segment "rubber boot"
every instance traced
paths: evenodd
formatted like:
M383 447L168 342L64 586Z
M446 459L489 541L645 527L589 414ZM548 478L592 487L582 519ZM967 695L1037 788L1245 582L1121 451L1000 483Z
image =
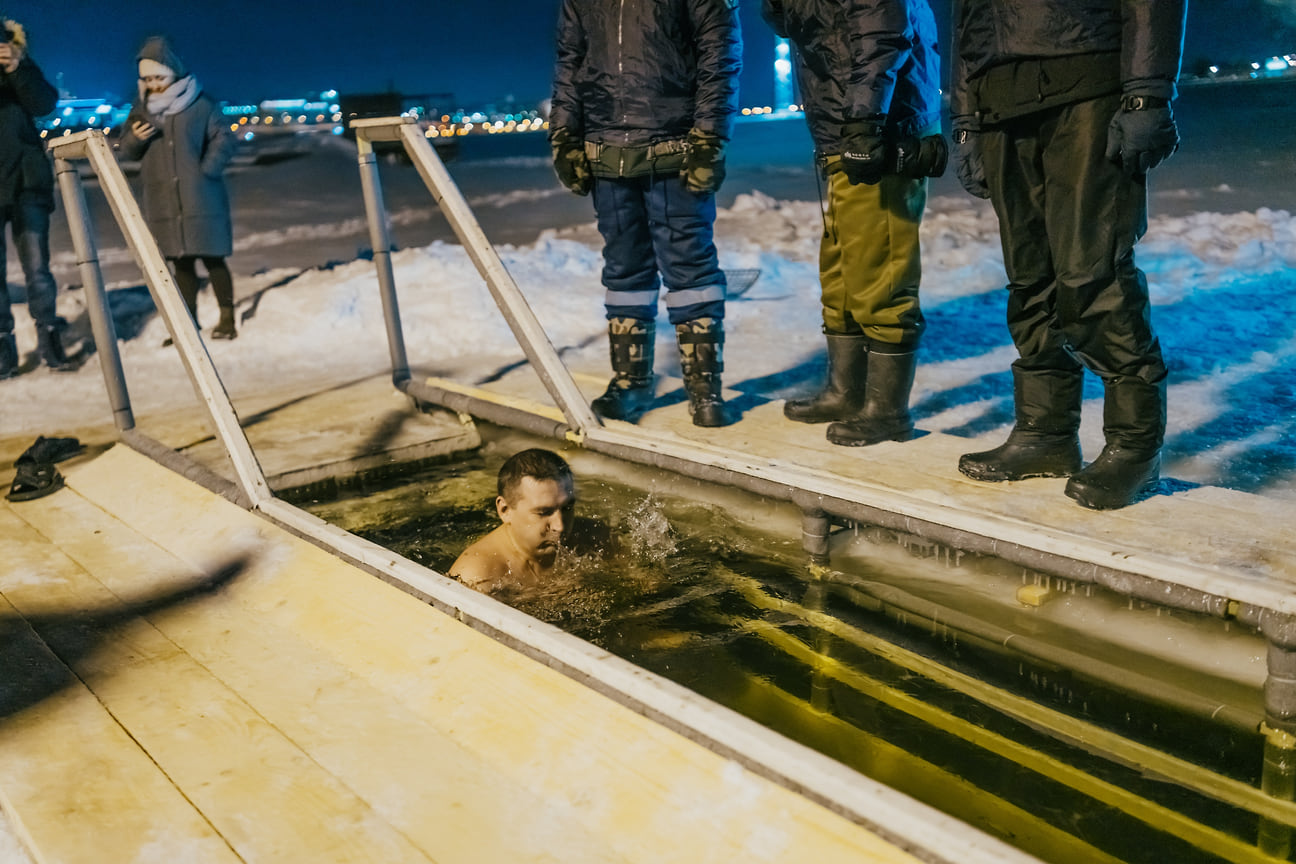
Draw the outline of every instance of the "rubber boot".
M832 423L827 430L827 440L834 444L846 446L867 446L886 441L907 441L913 437L914 429L909 410L909 400L916 369L916 352L911 349L897 351L896 346L870 341L867 362L868 369L863 407L853 416L843 421Z
M231 340L237 338L237 330L235 321L234 308L230 306L221 306L220 311L220 317L218 322L211 332L212 339Z
M655 321L629 318L613 318L608 321L610 360L614 374L604 393L592 401L593 410L604 418L632 422L644 413L655 398L653 369L654 363Z
M825 331L828 364L827 379L824 389L809 398L786 401L784 408L785 417L796 422L815 423L845 420L860 411L864 404L865 384L868 356L867 342L863 334L844 334Z
M1154 493L1159 481L1160 467L1160 451L1164 438L1166 410L1166 385L1164 380L1150 385L1139 378L1127 377L1106 381L1104 408L1104 431L1106 443L1099 457L1070 479L1064 493L1086 508L1102 510L1122 508Z
M0 380L8 379L18 373L19 360L15 338L12 333L2 333L0 337Z
M54 371L63 372L75 371L77 365L69 360L66 355L61 336L63 327L59 324L37 326L38 355L42 363Z
M723 347L724 339L723 324L720 319L706 317L675 325L685 387L690 403L689 408L693 424L702 427L723 427L736 422L737 417L722 398Z
M958 468L966 476L985 482L1013 481L1039 477L1069 477L1080 470L1082 462L1078 431L1080 425L1083 379L1083 370L1024 370L1013 366L1014 385L1015 425L1005 443L993 449L964 455L960 458Z

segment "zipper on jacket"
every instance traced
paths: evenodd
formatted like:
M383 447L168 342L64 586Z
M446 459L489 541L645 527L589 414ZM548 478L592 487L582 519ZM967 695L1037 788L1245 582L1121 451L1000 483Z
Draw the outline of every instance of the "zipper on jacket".
M618 25L617 42L618 80L624 83L624 72L623 67L624 56L623 37L625 4L626 0L620 0L618 15ZM619 114L618 120L624 120L624 108L622 104ZM622 163L620 171L624 169L624 160L623 156L621 160ZM619 97L619 101L623 101L623 97Z

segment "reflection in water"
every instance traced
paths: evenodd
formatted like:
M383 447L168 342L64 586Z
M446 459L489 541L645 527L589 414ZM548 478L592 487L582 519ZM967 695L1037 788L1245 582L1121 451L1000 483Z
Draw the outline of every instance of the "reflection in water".
M618 550L564 559L548 584L497 595L502 601L685 686L1052 862L1274 862L1256 849L1261 741L1245 709L1202 715L1190 693L1211 694L1221 682L1198 670L1177 668L1179 701L1126 689L1082 671L1019 653L1002 634L1014 626L1023 642L1045 619L1021 619L1013 610L979 636L943 624L956 611L988 611L985 586L968 587L969 577L935 579L923 566L958 567L959 553L922 546L852 559L850 572L810 572L795 536L761 533L700 493L636 489L577 468L578 514L607 522L618 539ZM468 543L498 524L492 507L496 465L482 459L460 468L435 470L402 487L314 506L313 513L443 573ZM1134 652L1121 648L1091 667L1137 666ZM1080 632L1073 654L1083 653L1088 634Z

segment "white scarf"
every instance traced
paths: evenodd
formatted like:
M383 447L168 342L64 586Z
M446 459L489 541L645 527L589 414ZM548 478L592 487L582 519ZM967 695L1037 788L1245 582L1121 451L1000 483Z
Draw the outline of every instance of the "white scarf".
M150 114L160 117L179 113L191 105L202 91L194 75L189 75L172 83L167 89L160 93L145 93L147 108Z

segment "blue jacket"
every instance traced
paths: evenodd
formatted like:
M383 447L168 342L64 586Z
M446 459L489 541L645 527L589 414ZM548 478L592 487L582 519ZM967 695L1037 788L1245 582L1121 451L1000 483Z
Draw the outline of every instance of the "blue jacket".
M890 135L901 138L939 132L941 111L940 70L935 19L927 0L763 0L762 13L776 33L791 40L796 50L798 82L812 137L821 156L841 153L840 130L845 121L885 114Z

